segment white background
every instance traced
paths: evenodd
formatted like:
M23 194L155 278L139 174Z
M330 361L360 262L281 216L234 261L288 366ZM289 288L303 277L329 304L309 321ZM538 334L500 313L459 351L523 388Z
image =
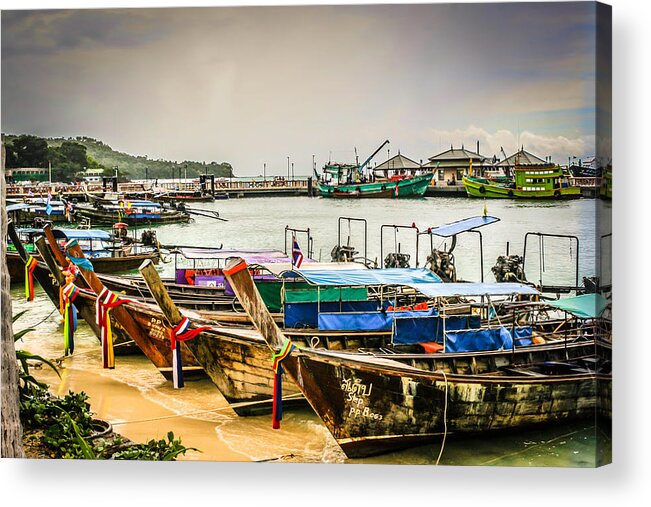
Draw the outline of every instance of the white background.
M651 218L649 99L650 32L648 3L634 0L613 0L613 112L613 156L616 166L613 218L615 353L613 464L599 469L548 469L411 466L196 463L156 463L12 460L0 460L0 505L9 505L94 505L185 505L197 503L212 505L359 505L388 504L486 506L601 506L648 505L651 499L650 448L651 420L649 416L649 343L651 337L647 299L643 299L650 282L647 244L648 224ZM0 0L1 9L213 5L237 5L243 2L93 1L63 1L47 2ZM248 4L273 5L279 2L256 0ZM282 4L317 3L288 1Z

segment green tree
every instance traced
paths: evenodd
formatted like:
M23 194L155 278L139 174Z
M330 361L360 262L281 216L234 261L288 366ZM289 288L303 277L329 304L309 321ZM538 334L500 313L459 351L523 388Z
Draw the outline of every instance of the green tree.
M12 150L16 167L26 167L45 168L48 164L48 145L46 140L32 135L20 135L12 142Z

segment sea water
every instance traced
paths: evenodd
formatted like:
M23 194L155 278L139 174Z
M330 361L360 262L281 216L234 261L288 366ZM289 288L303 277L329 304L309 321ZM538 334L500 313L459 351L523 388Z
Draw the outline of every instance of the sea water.
M270 415L238 418L210 380L188 381L185 388L176 391L144 356L117 356L115 370L101 369L101 354L96 337L83 321L75 336L75 356L61 360L61 378L44 366L35 375L49 383L53 392L63 396L70 390L87 392L95 415L113 423L115 431L138 442L163 437L171 430L185 445L201 450L189 452L185 459L221 461L271 461L398 464L487 465L590 467L598 461L598 452L608 452L611 439L590 421L561 424L541 429L466 437L452 437L424 446L365 459L348 460L317 416L308 408L285 411L281 430L272 430ZM467 198L430 198L407 200L331 200L302 197L237 199L193 204L190 208L218 210L225 222L198 216L194 223L165 225L156 228L157 237L162 245L194 245L230 248L289 248L291 233L284 228L309 229L313 240L313 259L330 262L330 252L337 243L348 244L380 265L382 256L397 251L410 254L412 268L416 258L416 229L380 229L383 224L407 226L415 224L419 231L485 213L501 220L482 228L484 281L495 281L490 270L499 254L522 254L526 232L576 235L577 240L546 238L543 246L536 235L528 237L526 271L529 281L560 285L574 285L577 254L579 262L579 278L596 275L597 259L611 249L596 237L595 208L610 205L599 200L585 199L569 201L484 201ZM29 310L15 324L15 329L37 327L16 345L48 358L61 358L63 349L62 325L52 303L38 287L35 301L26 303L22 287L15 285L12 289L13 311ZM478 234L461 234L454 250L458 275L465 280L480 281L482 276ZM451 248L450 238L419 236L419 263L422 267L430 247ZM158 266L162 274L173 274L173 259ZM338 221L339 216L366 219L367 240L362 222ZM309 252L305 234L296 237L305 255ZM544 246L544 260L539 247Z

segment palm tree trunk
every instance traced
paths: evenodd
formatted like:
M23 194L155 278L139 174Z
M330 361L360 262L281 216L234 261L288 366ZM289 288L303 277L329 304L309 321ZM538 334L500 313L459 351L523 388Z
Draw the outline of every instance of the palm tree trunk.
M5 143L4 136L2 136L1 171L1 207L0 211L1 219L0 237L2 264L0 277L1 291L1 308L0 319L1 327L0 350L1 354L0 371L1 399L0 425L1 431L0 454L1 458L24 457L22 441L22 428L20 420L18 382L18 375L12 324L12 308L9 287L10 282L6 259L7 216L6 209L6 186L4 177L5 161Z

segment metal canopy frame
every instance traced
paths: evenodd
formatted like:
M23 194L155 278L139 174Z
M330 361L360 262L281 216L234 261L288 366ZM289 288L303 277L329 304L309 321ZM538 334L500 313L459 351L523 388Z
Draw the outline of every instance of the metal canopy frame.
M451 235L446 235L438 234L429 228L425 231L419 233L419 235L428 235L430 239L430 253L433 249L433 236L447 238L452 237L452 243L449 249L446 253L451 254L456 246L457 238L458 235L466 233L475 233L479 235L480 258L480 281L484 283L484 270L483 247L483 237L480 230L476 230L480 227L501 221L496 217L490 217L495 219L494 221L487 223L477 225L469 229L463 230ZM463 220L456 221L445 225L451 225L468 219L461 219Z
M307 251L307 258L313 259L313 238L311 234L310 228L305 229L293 228L286 224L284 231L284 252L287 256L288 248L288 231L292 236L296 236L302 234L306 235Z
M528 240L529 236L533 236L538 237L539 242L540 270L540 288L541 292L568 292L581 289L579 285L579 248L580 244L578 236L573 235L557 234L533 232L525 233L523 253L522 268L526 277L526 265ZM564 238L576 241L575 286L545 286L543 282L542 275L544 271L544 255L545 251L544 240L546 237L555 238Z
M350 246L350 242L351 232L350 234L351 226L350 228L352 222L358 222L363 223L364 227L364 253L363 255L365 263L368 261L368 224L366 219L360 218L340 216L338 219L338 227L337 246L340 247L342 246L341 237L341 228L343 222L346 222L348 227L348 236L346 246Z
M384 233L385 229L391 229L394 234L394 246L398 249L396 253L400 253L400 244L397 240L397 234L400 229L415 230L416 234L416 262L415 267L419 267L419 230L415 223L410 224L409 226L403 225L385 224L381 225L380 232L380 264L383 269L384 267Z

